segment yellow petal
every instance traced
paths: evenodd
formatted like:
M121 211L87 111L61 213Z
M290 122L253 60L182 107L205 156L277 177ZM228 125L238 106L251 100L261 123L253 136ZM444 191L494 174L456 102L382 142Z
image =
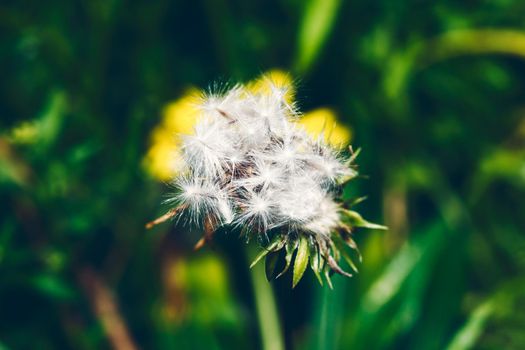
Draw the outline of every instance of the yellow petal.
M253 93L270 94L272 86L285 90L285 99L287 103L292 103L295 97L295 91L292 80L289 74L284 71L277 69L272 69L263 74L258 78L253 81L248 83L247 86L248 90Z
M181 157L179 153L179 149L178 142L172 137L170 137L170 133L163 129L157 128L153 133L153 140L152 144L143 160L144 169L152 176L162 181L167 181L174 177L181 167L182 163Z
M351 137L351 130L347 127L336 123L337 119L335 114L331 109L325 108L319 108L305 114L299 121L299 122L312 137L318 137L323 134L325 141L334 146L340 147L349 144Z
M166 105L163 111L163 123L165 128L176 134L193 134L193 127L195 124L199 115L199 110L197 106L201 95L198 89L192 88L184 93L182 97Z
M165 181L174 177L181 168L182 164L178 136L180 134L193 134L193 127L197 120L199 113L197 106L200 96L200 91L194 88L190 88L178 99L166 105L162 112L162 122L151 132L151 145L143 161L143 166L148 173L159 180Z

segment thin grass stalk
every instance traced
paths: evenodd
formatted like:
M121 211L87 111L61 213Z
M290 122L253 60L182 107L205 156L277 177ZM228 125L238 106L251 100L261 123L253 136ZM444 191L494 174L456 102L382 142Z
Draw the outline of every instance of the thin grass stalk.
M266 279L264 267L262 264L256 264L250 271L259 326L262 343L262 349L267 350L284 350L284 342L282 334L282 329L272 288ZM250 262L256 256L257 252L255 249L249 249Z

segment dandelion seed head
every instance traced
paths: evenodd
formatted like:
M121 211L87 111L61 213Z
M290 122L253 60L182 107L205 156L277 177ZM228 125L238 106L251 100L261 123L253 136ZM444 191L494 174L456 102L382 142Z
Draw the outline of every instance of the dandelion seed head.
M299 176L292 178L290 182L286 184L281 190L279 202L279 215L285 222L289 222L290 226L294 229L308 222L318 215L318 206L325 194L322 189L313 179L299 175Z
M194 128L194 135L184 135L181 140L185 172L173 180L178 191L169 201L184 208L180 215L187 217L192 224L211 222L215 229L221 226L240 227L249 237L266 238L273 232L278 232L285 242L306 238L334 271L340 270L334 262L330 250L335 248L330 236L343 226L339 195L341 183L357 174L336 149L326 143L324 135L313 139L297 122L301 115L290 98L288 89L270 84L268 89L252 91L239 84L221 93L210 93L202 97L199 107L201 114Z
M335 201L329 196L325 196L319 203L317 210L317 215L308 222L301 227L306 231L315 233L323 237L330 237L331 232L338 227L340 219L339 214L339 207Z
M261 236L266 237L266 231L278 224L275 217L275 202L273 199L273 194L268 192L257 192L250 190L244 192L239 202L239 206L243 209L239 214L236 220L237 226L251 227L259 231Z
M252 226L253 235L265 235L270 228L282 227L292 231L304 230L314 235L326 236L337 226L339 219L337 208L328 193L340 178L349 175L350 171L332 148L323 142L323 136L313 140L295 121L299 115L295 106L286 97L288 92L286 88L270 84L267 93L251 93L239 84L222 93L211 93L203 97L199 107L202 113L195 126L193 135L184 136L182 140L183 157L188 171L175 181L181 192L176 197L176 202L185 204L193 221L212 216L218 223Z

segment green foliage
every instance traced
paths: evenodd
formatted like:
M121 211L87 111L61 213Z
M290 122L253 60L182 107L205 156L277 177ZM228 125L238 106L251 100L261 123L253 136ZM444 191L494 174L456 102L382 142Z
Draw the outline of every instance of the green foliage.
M0 226L0 349L85 349L123 347L122 339L111 332L121 324L136 347L148 349L308 348L327 349L524 349L525 200L525 53L524 3L516 0L475 2L442 1L423 5L412 1L345 2L336 0L232 2L64 1L42 2L3 1L0 5ZM226 232L218 232L213 249L191 250L200 235L172 222L146 232L144 224L166 210L157 204L169 187L148 177L141 166L152 128L159 122L162 108L192 85L203 90L219 78L247 81L272 68L287 69L299 82L297 97L303 111L328 105L337 112L343 124L352 127L353 145L361 147L359 174L342 192L347 204L358 205L359 214L348 210L348 224L356 227L349 240L336 236L334 245L340 253L337 263L345 270L360 271L350 279L330 274L309 241L276 241L256 259L244 245ZM246 259L264 260L250 270ZM353 198L365 195L369 198L358 204ZM363 258L352 248L355 239Z
M341 0L310 0L304 2L304 8L300 26L298 30L297 46L297 58L295 63L297 71L302 72L307 71L319 55L323 47L330 36L330 32L334 24Z

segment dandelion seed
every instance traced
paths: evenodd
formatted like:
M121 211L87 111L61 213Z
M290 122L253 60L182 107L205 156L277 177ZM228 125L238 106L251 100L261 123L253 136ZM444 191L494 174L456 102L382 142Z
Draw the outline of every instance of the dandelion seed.
M267 230L277 224L275 216L275 203L272 199L272 194L263 191L259 193L250 190L243 196L239 204L242 210L237 217L236 221L236 225L242 227L247 227L260 231L265 239Z

